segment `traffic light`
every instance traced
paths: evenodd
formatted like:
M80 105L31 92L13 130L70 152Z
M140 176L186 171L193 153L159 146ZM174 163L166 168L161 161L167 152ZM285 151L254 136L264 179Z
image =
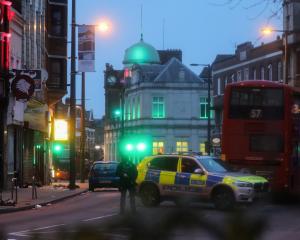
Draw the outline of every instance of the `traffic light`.
M12 13L10 9L11 5L11 2L9 1L0 1L0 32L9 33L9 21L11 20L13 12Z
M121 141L119 145L119 150L122 156L138 157L142 157L151 154L152 149L151 148L151 140L149 136L143 135L138 135L134 134L133 136L128 135L124 137Z
M113 117L116 118L116 119L121 117L121 110L119 109L115 109L113 112Z
M54 143L53 146L53 153L57 155L62 153L64 149L64 147L62 143Z

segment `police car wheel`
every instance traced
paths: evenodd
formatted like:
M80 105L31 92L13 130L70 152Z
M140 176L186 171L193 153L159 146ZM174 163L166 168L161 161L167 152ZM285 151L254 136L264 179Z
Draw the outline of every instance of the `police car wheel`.
M143 186L140 192L141 200L144 206L149 207L157 206L159 204L160 200L160 195L158 189L155 187L157 186L146 184L148 185Z
M223 188L219 188L213 192L213 202L216 208L220 210L229 210L233 208L235 204L235 201L233 193L228 189Z

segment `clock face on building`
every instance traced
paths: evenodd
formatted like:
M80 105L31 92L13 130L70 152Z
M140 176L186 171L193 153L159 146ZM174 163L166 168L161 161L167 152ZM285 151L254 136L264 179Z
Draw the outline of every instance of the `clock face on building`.
M111 85L115 84L117 79L116 78L115 76L111 75L112 76L108 76L107 81L107 83Z

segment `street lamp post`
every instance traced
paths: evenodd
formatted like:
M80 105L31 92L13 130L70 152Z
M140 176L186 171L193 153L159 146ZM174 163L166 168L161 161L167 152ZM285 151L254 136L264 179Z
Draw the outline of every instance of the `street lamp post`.
M70 150L69 148L70 154L70 167L69 188L71 189L75 189L76 187L75 181L76 181L75 155L75 144L76 132L75 128L76 114L76 101L75 103L76 95L76 56L75 58L76 50L76 0L72 0L72 22L71 27L72 25L71 38L71 72L70 93L70 146Z
M202 66L206 68L207 70L207 72L206 81L208 85L207 90L207 104L208 109L207 124L207 152L210 156L211 150L211 87L212 73L212 69L210 64L204 64L192 63L191 66Z
M85 132L85 72L82 72L82 80L81 99L81 144L81 150L80 169L80 178L82 184L84 181L84 170L85 152L86 135Z
M283 37L284 53L283 59L284 69L284 73L283 75L284 79L284 83L287 84L288 84L288 57L289 53L288 46L288 35L296 33L300 33L300 31L298 30L277 30L270 28L263 28L261 32L265 35L269 35L273 32L278 32L283 33Z

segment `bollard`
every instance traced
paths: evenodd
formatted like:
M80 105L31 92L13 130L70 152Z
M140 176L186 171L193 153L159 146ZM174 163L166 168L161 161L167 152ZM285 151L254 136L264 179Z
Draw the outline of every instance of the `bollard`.
M32 199L37 199L37 191L36 187L35 176L33 176L32 179Z
M14 192L15 190L15 202L17 205L18 198L18 194L17 190L18 192L17 185L17 177L16 179L15 177L11 179L12 183L11 192L11 200L13 200L14 202Z
M12 178L11 181L12 181L11 192L11 200L14 200L14 187L15 183L14 185L15 178Z

